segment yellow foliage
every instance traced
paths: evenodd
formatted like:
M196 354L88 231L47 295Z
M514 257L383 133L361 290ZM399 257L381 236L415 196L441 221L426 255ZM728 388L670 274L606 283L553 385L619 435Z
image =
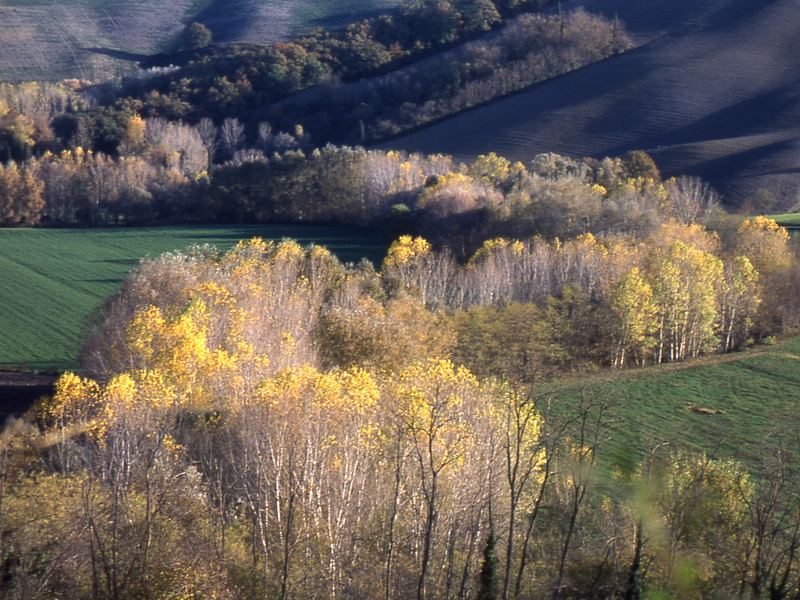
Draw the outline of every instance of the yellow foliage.
M53 396L42 407L45 418L61 421L69 420L74 421L82 420L92 416L97 408L101 398L101 389L97 382L87 378L83 378L71 372L66 372L57 380Z
M773 220L763 216L757 216L743 221L737 232L737 250L743 255L748 257L758 272L767 275L773 274L786 268L791 264L792 257L789 245L790 237L788 231Z
M404 235L391 244L383 264L385 268L398 267L408 263L415 259L427 256L431 251L431 244L421 237L413 237L409 235Z

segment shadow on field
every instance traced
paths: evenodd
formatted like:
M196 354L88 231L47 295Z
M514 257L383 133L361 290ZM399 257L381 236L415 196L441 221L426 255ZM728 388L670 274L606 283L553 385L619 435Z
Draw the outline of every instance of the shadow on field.
M149 58L149 56L144 54L140 54L107 48L95 47L87 47L85 48L81 48L81 50L95 54L106 56L116 59L133 62L138 62L143 61Z
M56 378L56 374L48 374L40 375L25 373L0 371L0 430L11 416L19 416L28 411L38 399L45 395L52 394Z
M398 9L384 8L358 10L347 12L339 13L316 19L309 21L314 27L335 28L343 27L354 21L376 18L382 15L396 13Z
M123 278L109 278L105 279L83 279L79 281L82 283L108 284L120 284L123 280Z
M125 266L135 266L139 264L139 260L135 259L95 259L89 262L96 263L102 263L118 265Z

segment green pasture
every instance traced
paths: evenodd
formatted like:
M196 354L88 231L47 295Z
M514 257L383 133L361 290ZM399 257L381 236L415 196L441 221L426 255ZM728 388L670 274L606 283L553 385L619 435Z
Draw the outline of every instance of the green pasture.
M554 390L554 409L565 416L580 402L582 390L610 405L609 413L615 421L609 429L601 450L605 463L628 466L641 458L646 449L666 441L672 447L708 452L719 457L734 457L748 464L755 464L765 447L779 439L796 444L800 415L800 336L772 345L737 354L709 356L689 363L626 371L614 376L559 383ZM717 414L699 414L691 409L709 409Z
M212 244L222 250L229 248L239 240L256 236L274 239L293 238L304 244L316 243L328 247L344 261L354 262L364 257L380 262L387 245L379 235L350 229L318 226L257 226L253 227L183 227L116 229L0 229L0 368L21 368L43 370L74 367L83 328L92 314L104 299L116 291L128 272L136 266L141 258L204 243Z
M784 213L786 214L771 215L770 218L774 219L778 224L783 226L790 230L793 233L800 231L800 213Z

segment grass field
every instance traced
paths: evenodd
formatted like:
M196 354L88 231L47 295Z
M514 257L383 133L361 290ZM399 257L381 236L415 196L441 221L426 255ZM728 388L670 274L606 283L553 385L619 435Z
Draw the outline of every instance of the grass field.
M385 242L377 235L340 228L308 226L263 226L259 227L182 227L131 229L0 229L0 368L60 369L74 367L84 322L102 301L116 290L127 273L145 256L154 256L169 250L182 249L195 244L209 243L226 250L240 239L256 236L277 239L290 236L304 244L313 242L327 246L344 261L357 261L363 256L379 262L386 248Z
M782 434L796 441L800 412L800 336L777 344L740 354L710 356L690 363L624 372L611 379L591 379L586 382L559 384L555 394L557 411L564 414L577 402L584 387L611 403L615 418L619 418L604 449L605 463L625 465L640 458L643 449L667 441L673 446L705 451L719 456L734 457L746 463L753 463L759 455L759 449ZM700 414L690 411L689 407L715 409L720 414Z
M786 214L771 215L770 218L774 219L776 222L795 234L800 233L800 213L784 213Z

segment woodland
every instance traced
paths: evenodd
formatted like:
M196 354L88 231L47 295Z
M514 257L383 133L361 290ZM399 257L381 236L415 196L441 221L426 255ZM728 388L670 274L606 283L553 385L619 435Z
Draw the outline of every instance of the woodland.
M632 48L624 23L538 1L410 0L394 12L268 46L216 45L205 27L189 24L182 51L152 58L148 74L120 82L0 83L0 225L7 227L78 227L229 223L337 224L380 231L390 241L383 262L342 262L324 246L251 238L224 252L204 244L143 259L86 324L78 367L59 374L51 392L0 428L0 597L18 599L236 598L433 600L704 599L800 599L800 481L796 411L770 416L754 400L747 418L771 426L756 455L724 451L710 433L700 451L677 436L610 451L616 439L638 427L603 388L627 373L653 374L774 347L800 330L800 266L797 242L774 218L732 213L712 186L695 176L666 177L643 150L593 159L544 152L516 162L489 151L471 160L364 147ZM713 419L727 410L691 405L696 418ZM793 345L775 355L794 365ZM784 398L784 387L762 393Z

